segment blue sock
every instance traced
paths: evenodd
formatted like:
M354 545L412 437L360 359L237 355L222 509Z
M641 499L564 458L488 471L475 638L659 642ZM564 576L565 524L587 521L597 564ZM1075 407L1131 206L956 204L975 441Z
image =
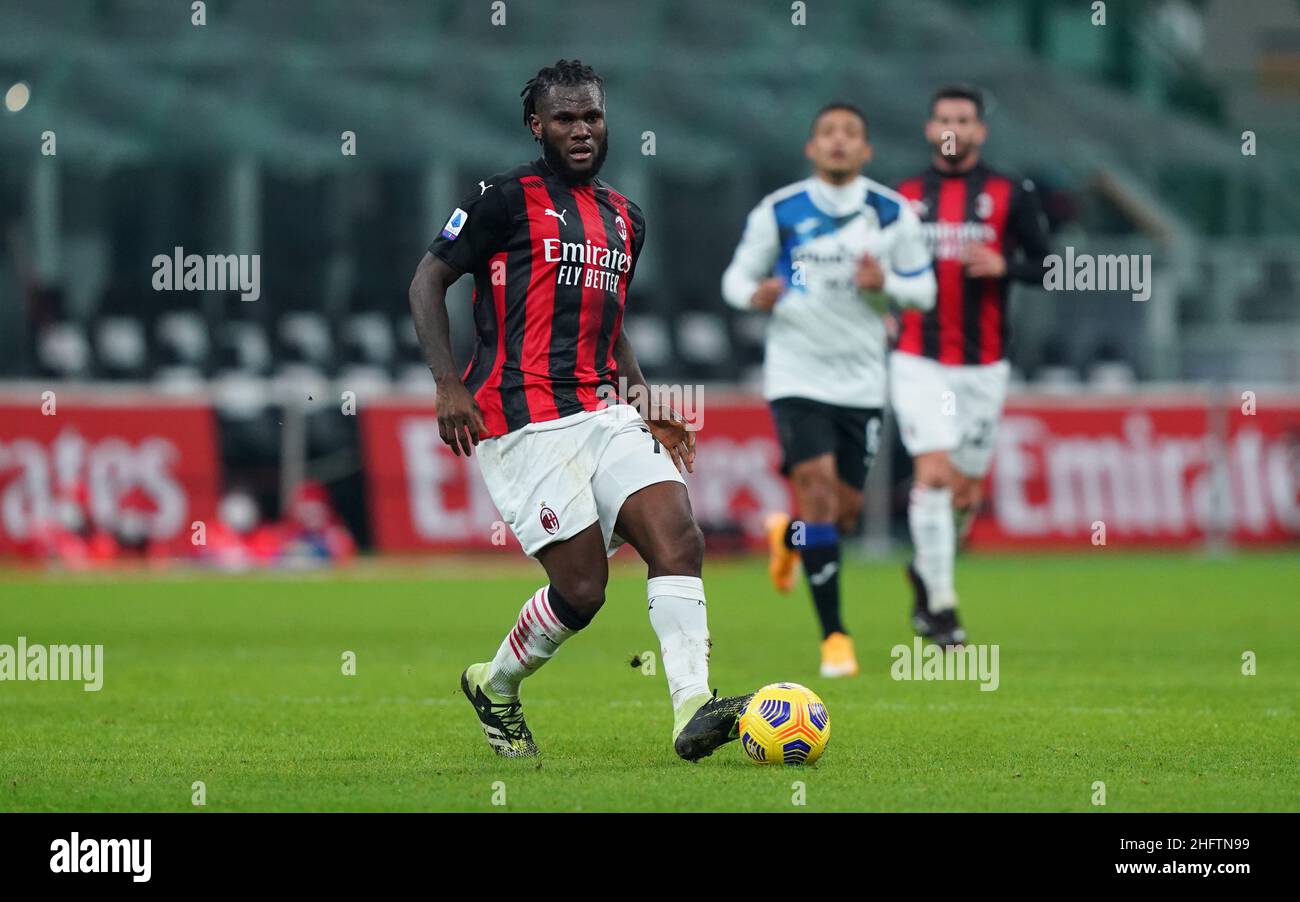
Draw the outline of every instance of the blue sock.
M834 523L804 523L804 543L799 548L814 605L822 628L824 638L835 632L848 633L841 620L839 587L840 547L838 529Z

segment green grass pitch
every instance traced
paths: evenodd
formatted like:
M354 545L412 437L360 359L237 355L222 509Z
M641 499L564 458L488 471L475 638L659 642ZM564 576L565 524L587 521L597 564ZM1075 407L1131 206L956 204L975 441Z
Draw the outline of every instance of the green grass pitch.
M981 693L977 683L905 682L890 679L890 647L911 641L899 562L850 562L844 570L847 615L864 673L854 680L828 681L817 677L817 638L805 588L784 599L771 592L761 560L706 563L715 684L727 695L781 680L804 682L822 695L832 716L832 738L823 760L810 768L755 767L734 743L695 766L676 760L668 741L671 719L664 675L646 675L629 664L635 653L658 649L645 612L644 571L626 551L617 560L602 614L523 687L526 710L544 758L510 762L493 757L457 684L462 668L490 656L524 600L540 583L540 567L484 559L415 567L369 566L333 575L44 577L0 574L0 643L103 643L105 684L97 694L71 683L0 682L0 811L241 811L332 810L481 811L1300 810L1300 732L1296 709L1300 679L1300 565L1295 554L1245 554L1221 559L1092 549L1075 556L964 556L958 564L963 610L972 641L1000 645L1000 688ZM193 782L206 784L206 807L192 805ZM343 652L356 653L356 676L342 674ZM1093 806L1094 781L1105 782L1106 806ZM1241 673L1246 650L1257 655L1257 674Z

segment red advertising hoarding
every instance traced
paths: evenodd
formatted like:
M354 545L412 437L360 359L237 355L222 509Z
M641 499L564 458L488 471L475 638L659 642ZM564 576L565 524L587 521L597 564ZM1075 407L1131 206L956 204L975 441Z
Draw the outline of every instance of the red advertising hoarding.
M100 393L56 392L0 395L0 554L38 554L33 549L60 519L60 505L77 504L94 528L112 531L126 506L144 518L150 543L180 551L188 545L193 521L212 517L216 504L219 475L214 418L210 405L150 395Z
M1019 398L1008 403L997 433L995 453L986 492L989 505L972 529L971 544L1068 546L1089 543L1101 524L1107 544L1181 544L1205 541L1207 534L1224 536L1235 543L1276 542L1300 539L1300 399L1263 396L1213 408L1200 396L1172 398L1154 395L1134 398Z
M1209 529L1240 543L1292 541L1300 537L1300 398L1261 397L1251 412L1227 406L1212 411L1204 397L1151 395L1105 397L1012 397L999 430L984 512L974 525L970 541L974 547L1071 547L1091 542L1097 522L1105 523L1107 544L1161 545L1203 542ZM454 456L439 439L434 409L430 401L394 401L367 405L361 415L371 517L377 549L393 551L476 549L504 543L517 548L514 537L497 523L498 515L473 461ZM767 406L757 398L720 394L704 403L695 474L687 478L696 515L703 525L739 528L754 549L763 545L762 513L773 508L793 509L788 487L777 471L780 456Z

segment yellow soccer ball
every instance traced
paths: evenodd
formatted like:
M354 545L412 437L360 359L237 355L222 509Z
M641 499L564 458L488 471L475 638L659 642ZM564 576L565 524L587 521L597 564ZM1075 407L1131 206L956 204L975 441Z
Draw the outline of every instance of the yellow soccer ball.
M782 682L767 685L755 692L739 719L738 726L742 747L751 760L760 764L812 764L822 755L830 736L830 718L825 705L813 691L799 684Z

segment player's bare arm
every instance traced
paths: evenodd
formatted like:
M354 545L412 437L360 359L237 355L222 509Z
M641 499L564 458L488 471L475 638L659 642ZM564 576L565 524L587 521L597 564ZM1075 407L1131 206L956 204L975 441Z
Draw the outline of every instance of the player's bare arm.
M419 343L427 365L435 378L437 387L436 406L440 437L458 455L470 456L484 429L481 411L457 372L450 343L450 327L445 302L447 288L459 278L460 274L442 260L427 252L418 266L409 290L409 302Z
M670 407L659 410L654 403L653 398L625 333L620 332L613 349L618 372L626 381L630 393L633 388L643 398L650 399L650 407L641 413L656 440L667 450L679 471L692 472L695 455L695 432L688 429L685 419Z

